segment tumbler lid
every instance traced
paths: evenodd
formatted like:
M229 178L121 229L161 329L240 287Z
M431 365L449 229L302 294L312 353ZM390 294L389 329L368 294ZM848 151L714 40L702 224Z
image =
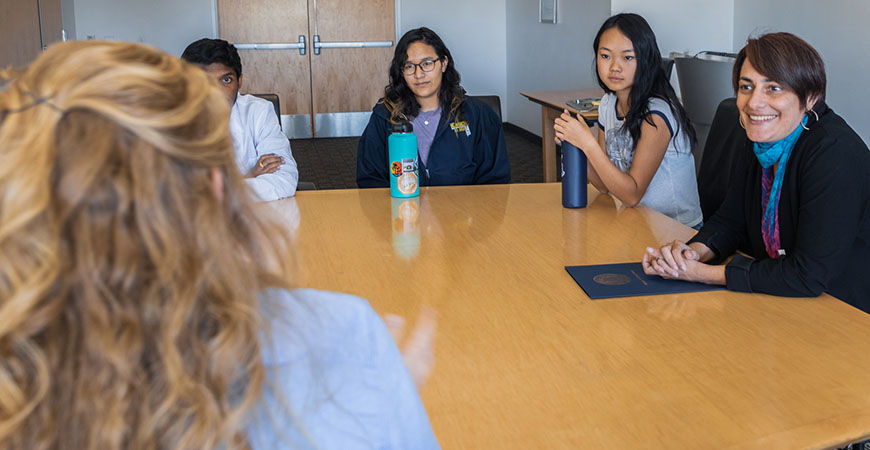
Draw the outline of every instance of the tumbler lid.
M403 121L398 123L391 123L391 131L394 133L409 133L413 132L413 127L411 123Z

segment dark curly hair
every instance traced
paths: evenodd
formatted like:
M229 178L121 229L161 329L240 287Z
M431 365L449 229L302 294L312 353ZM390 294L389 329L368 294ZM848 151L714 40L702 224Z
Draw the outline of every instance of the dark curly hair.
M401 38L396 46L389 72L390 83L385 87L385 93L382 101L390 113L390 122L395 123L408 121L419 113L420 106L414 94L406 82L403 74L402 68L407 61L407 51L410 45L416 42L421 42L432 47L442 64L446 59L448 63L442 78L439 94L440 104L443 110L448 111L448 117L453 117L457 120L462 120L461 105L465 97L465 91L460 84L461 78L455 67L455 61L441 38L433 30L423 27L407 31Z
M182 54L180 58L190 63L207 66L213 63L219 63L233 69L237 77L242 76L242 66L240 57L235 46L224 40L216 39L203 38L188 45Z
M659 98L667 102L678 123L678 127L674 135L682 131L687 134L691 143L697 142L694 128L690 122L685 111L668 79L662 64L662 57L653 31L646 20L640 15L629 13L613 15L604 22L594 39L593 50L597 56L600 40L604 32L615 27L632 42L637 63L634 80L629 97L629 110L624 118L635 147L640 138L641 125L644 121L653 124L649 111L649 101L651 97ZM598 75L596 56L593 66L600 87L607 93L613 93Z

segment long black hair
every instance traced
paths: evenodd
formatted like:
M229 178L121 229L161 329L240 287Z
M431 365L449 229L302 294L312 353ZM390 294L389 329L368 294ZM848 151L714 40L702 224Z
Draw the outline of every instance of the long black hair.
M597 57L601 36L606 31L615 27L632 42L637 65L629 98L629 110L624 118L635 147L639 140L643 120L654 126L649 110L649 101L650 97L659 98L667 102L678 123L674 135L682 131L687 134L692 145L696 140L695 130L669 81L663 66L662 58L653 30L642 16L631 13L613 15L603 23L594 40L593 47L596 56L593 60L593 67L600 87L608 93L614 93L605 84L598 74Z
M410 45L416 42L421 42L432 47L441 63L448 63L442 77L439 93L439 100L443 111L448 111L448 116L460 121L462 116L460 107L465 97L465 91L460 84L461 77L455 68L455 61L441 38L433 30L423 27L407 31L397 43L389 71L389 83L386 87L383 101L390 113L391 122L396 123L409 120L419 113L420 106L405 80L402 69L407 60L407 51Z

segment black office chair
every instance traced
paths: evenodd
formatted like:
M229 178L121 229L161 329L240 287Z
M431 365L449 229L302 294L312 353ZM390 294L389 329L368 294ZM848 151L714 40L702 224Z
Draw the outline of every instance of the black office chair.
M250 94L258 97L270 101L273 105L276 114L279 120L279 126L283 128L281 124L280 102L277 94L270 93L268 94ZM297 191L301 191L316 190L316 186L314 182L299 181L297 185Z
M673 70L675 63L674 59L669 58L665 57L666 58L662 58L662 62L663 68L666 74L666 79L670 80Z
M314 182L299 181L297 185L297 191L306 191L317 190Z
M736 104L736 98L731 97L721 101L715 113L701 158L698 174L698 190L703 217L706 222L717 210L726 196L732 177L741 176L747 172L740 170L735 170L734 165L747 140L746 132L739 123L739 114Z
M269 101L273 104L273 106L276 114L278 118L279 125L283 131L283 125L282 127L281 120L280 103L278 95L273 93L268 93L266 94L250 94Z
M693 153L696 161L696 174L700 169L699 163L703 156L701 152L704 148L709 135L713 117L720 102L724 99L732 97L734 93L732 86L732 70L736 55L712 52L702 52L697 55L690 57L675 57L675 63L681 94L681 100L686 112L696 131L697 143Z
M500 122L502 121L502 116L500 102L500 97L493 95L487 96L468 96L469 98L473 98L482 102L486 104L492 108L495 112Z

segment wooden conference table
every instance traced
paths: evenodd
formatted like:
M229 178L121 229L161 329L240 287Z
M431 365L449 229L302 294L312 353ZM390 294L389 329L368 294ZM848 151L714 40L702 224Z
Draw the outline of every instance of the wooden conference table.
M566 109L575 114L581 112L568 105L567 101L585 98L600 98L603 94L603 90L598 88L591 89L548 91L524 92L520 93L530 100L541 105L542 117L542 135L543 178L544 182L556 182L556 150L554 126L554 121ZM583 113L584 117L589 120L597 120L598 114L596 110Z
M590 301L562 267L568 265L638 261L646 245L691 237L693 231L648 208L623 208L611 196L598 194L590 185L589 207L574 211L561 208L559 183L542 184L423 188L420 199L403 205L384 189L299 192L296 198L274 203L279 209L297 209L301 219L296 236L302 273L300 286L347 292L367 298L378 313L394 313L408 318L410 327L421 307L428 304L437 311L434 372L420 391L436 435L444 449L617 448L630 445L637 448L829 448L870 435L870 316L832 298L795 299L722 291ZM401 217L414 217L418 220L403 223Z

